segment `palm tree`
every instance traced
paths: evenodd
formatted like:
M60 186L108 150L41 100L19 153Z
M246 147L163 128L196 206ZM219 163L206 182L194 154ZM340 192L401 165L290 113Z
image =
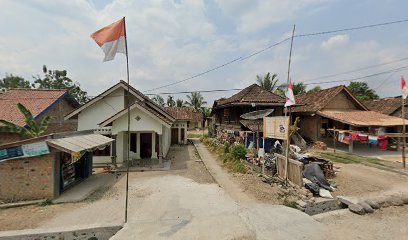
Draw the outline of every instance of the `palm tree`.
M196 112L198 112L202 110L203 105L207 103L204 99L200 92L191 92L191 95L187 95L188 101L185 102L186 105L192 108Z
M175 100L174 102L174 97L170 95L168 95L167 102L167 106L170 107L174 107L176 104Z
M37 123L32 114L27 108L20 103L18 103L17 106L21 113L23 114L26 125L25 127L22 127L14 123L4 120L1 119L0 122L4 126L0 126L0 132L17 133L21 135L24 135L32 137L38 137L45 133L46 129L47 130L50 118L49 116L45 116L41 121Z
M205 127L205 124L208 117L210 117L212 109L211 107L202 107L201 111L202 111L204 119L203 120L203 127Z
M177 99L176 102L176 107L183 107L184 105L184 101L181 99Z
M257 75L256 78L257 83L264 89L269 91L274 92L277 88L277 83L278 81L277 74L272 74L272 75L268 72L264 77Z
M162 97L159 95L155 95L152 99L156 104L162 107L166 106L165 105L165 102L163 98L164 97Z

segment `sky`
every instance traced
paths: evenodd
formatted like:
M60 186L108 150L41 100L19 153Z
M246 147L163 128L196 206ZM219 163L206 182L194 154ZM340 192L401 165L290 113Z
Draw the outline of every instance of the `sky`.
M96 96L122 79L126 80L126 56L119 53L113 61L103 62L104 53L90 37L91 33L125 16L128 44L130 84L144 93L152 93L244 88L256 82L256 75L263 75L269 72L278 74L279 83L286 84L290 44L289 40L249 58L237 61L209 73L181 83L153 91L148 90L191 77L237 58L247 56L291 36L292 28L296 25L295 34L301 34L333 30L407 19L408 2L401 0L359 0L267 0L88 0L3 0L1 4L0 25L0 77L10 74L21 76L33 82L33 76L41 75L44 63L50 69L67 70L69 77L79 84L91 96ZM408 22L386 26L307 37L294 38L290 77L293 82L309 82L308 89L316 86L315 82L327 82L318 84L323 88L350 83L332 81L348 80L408 66ZM382 97L400 95L400 75L408 75L407 68L397 71L361 79L366 82ZM202 93L210 107L217 98L230 96L238 91ZM383 65L332 77L323 76L346 72L379 64ZM173 96L186 100L186 93Z

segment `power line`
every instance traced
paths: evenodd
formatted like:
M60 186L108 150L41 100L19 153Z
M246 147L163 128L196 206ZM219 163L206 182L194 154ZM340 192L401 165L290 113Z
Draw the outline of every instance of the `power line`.
M341 29L331 30L319 32L302 34L295 35L295 37L304 37L320 35L330 34L347 31L352 31L369 28L378 27L389 25L402 23L407 22L408 22L408 19L403 19L401 20L393 21L381 23L366 25L364 25L356 27L345 28Z
M314 82L308 83L303 84L305 85L310 85L323 84L341 82L349 82L357 80L359 80L363 79L377 76L389 73L396 72L403 70L408 68L408 66L404 66L404 67L397 68L381 72L380 72L373 74L367 75L360 77L349 79L338 80L330 81Z
M186 94L194 92L204 93L219 92L236 91L244 90L241 88L234 88L232 89L224 89L206 90L201 90L189 91L171 92L166 92L156 93L144 94L147 95L169 95L182 94Z
M318 77L308 79L301 81L304 82L321 79L325 78L329 78L337 76L344 75L350 73L358 72L364 70L381 66L389 65L390 64L403 61L408 60L408 57L407 57L388 62L385 63L372 65L356 69L347 71L334 74L331 74Z
M287 41L292 38L289 37L270 45L260 50L243 57L239 57L205 71L187 78L161 86L144 91L145 92L149 92L160 89L175 85L181 83L198 77L217 70L224 67L229 65L235 62L242 61L252 57L268 50ZM311 33L301 34L295 35L296 38L301 37L308 37L313 36L330 34L347 31L353 31L357 30L377 27L408 22L408 19L402 19L402 20L373 24L354 27L340 29L324 31Z
M232 60L223 64L217 66L213 68L187 78L182 80L171 83L158 87L144 91L144 92L148 92L160 89L174 85L190 80L222 68L231 64L238 61L242 61L261 53L276 46L285 42L289 40L291 38L287 38L278 42L268 46L256 52L255 52L243 57L239 57Z

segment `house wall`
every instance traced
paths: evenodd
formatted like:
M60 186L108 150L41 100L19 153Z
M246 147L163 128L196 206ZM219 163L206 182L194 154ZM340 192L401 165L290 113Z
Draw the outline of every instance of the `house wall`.
M162 139L162 145L163 157L166 157L168 153L171 143L171 128L169 128L163 125L163 131L162 129L163 134L161 135Z
M124 96L125 92L123 88L119 88L108 95L82 111L78 115L78 131L85 130L97 129L99 128L98 124L103 121L110 117L116 113L124 109L125 105Z
M188 123L187 121L183 121L177 120L174 124L173 122L172 128L177 128L178 130L178 143L181 144L187 144L187 137ZM182 143L181 129L184 129L184 140Z
M136 108L135 108L131 110L130 115L130 130L136 132L136 131L141 132L139 131L150 132L155 132L161 135L162 133L162 126L163 124L156 118L154 118L143 111ZM127 131L128 127L128 125L127 127L128 121L127 114L125 114L112 122L112 134L114 135L122 131ZM136 117L140 117L139 121L136 120Z
M340 93L332 99L332 101L323 109L359 109L351 99L343 92Z
M47 199L54 199L54 155L52 151L51 154L41 156L9 160L0 162L0 200L5 201L19 201L24 200Z
M322 118L316 115L314 116L300 116L300 121L298 126L300 129L299 128L299 133L303 136L307 137L315 141L319 138L319 133L320 119Z

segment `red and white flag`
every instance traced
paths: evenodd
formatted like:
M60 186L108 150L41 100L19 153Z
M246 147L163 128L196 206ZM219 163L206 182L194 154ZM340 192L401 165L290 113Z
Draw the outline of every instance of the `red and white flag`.
M287 91L285 94L286 98L287 98L286 102L284 106L285 107L291 106L295 104L295 98L293 92L293 86L291 81L290 79Z
M120 53L127 54L126 49L126 44L125 21L124 16L122 19L103 28L91 34L91 38L93 38L98 45L102 48L105 54L105 57L103 61L109 61L114 59L116 53Z
M406 99L408 95L408 88L406 84L406 82L403 76L401 76L401 83L402 95L403 99Z

